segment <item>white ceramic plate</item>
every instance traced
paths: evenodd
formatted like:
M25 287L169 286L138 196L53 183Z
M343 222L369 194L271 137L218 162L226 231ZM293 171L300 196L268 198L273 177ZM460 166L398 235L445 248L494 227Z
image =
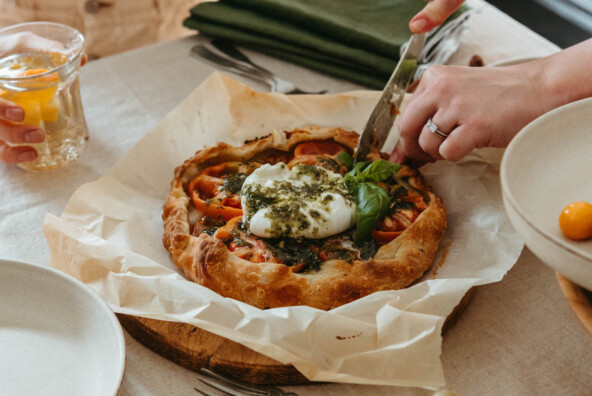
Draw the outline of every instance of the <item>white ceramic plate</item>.
M570 240L563 235L558 224L558 218L563 208L573 201L586 201L592 203L592 97L559 108L542 116L525 127L512 141L504 155L501 167L501 179L505 208L512 223L531 251L547 264L572 281L592 291L592 239L581 241Z
M0 260L0 394L8 395L116 395L122 380L125 364L125 346L122 330L115 316L106 303L96 294L82 283L67 275L50 268L14 261Z

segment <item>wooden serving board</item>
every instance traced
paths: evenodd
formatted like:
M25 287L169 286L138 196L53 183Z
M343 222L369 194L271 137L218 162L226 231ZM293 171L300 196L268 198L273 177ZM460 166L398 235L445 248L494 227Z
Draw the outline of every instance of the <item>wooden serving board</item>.
M567 300L572 310L588 334L592 337L592 292L589 291L577 285L556 272L556 277L561 289Z
M124 328L139 342L160 355L190 370L197 371L203 367L208 368L221 374L230 376L249 383L260 384L291 385L311 383L291 365L286 365L254 351L242 345L196 327L190 324L157 320L122 314L116 315ZM475 288L471 288L446 320L442 330L444 334L458 319L468 304L474 293Z

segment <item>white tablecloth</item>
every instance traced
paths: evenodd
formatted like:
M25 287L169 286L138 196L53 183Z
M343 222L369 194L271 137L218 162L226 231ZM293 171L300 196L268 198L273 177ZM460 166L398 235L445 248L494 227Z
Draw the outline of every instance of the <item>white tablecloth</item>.
M0 203L0 257L48 265L50 255L41 229L45 213L60 214L73 191L80 185L97 179L214 70L189 56L189 50L200 39L189 38L151 46L92 62L83 68L81 75L82 96L91 136L87 150L78 164L51 173L28 173L16 167L0 166L3 198ZM592 343L570 310L558 286L553 272L525 249L517 264L500 283L479 287L465 314L444 337L442 360L449 388L461 395L538 394L590 394L592 387ZM489 5L474 19L460 49L450 60L451 64L466 65L471 56L479 53L487 63L518 58L548 55L557 50L555 46ZM180 367L150 351L126 334L127 364L121 395L159 395L194 394L193 387L201 387L195 373ZM258 54L249 52L251 57L304 89L326 88L331 93L343 92L361 87ZM423 395L431 392L418 389L332 384L285 388L303 395L385 395L396 394ZM258 89L262 87L238 78Z

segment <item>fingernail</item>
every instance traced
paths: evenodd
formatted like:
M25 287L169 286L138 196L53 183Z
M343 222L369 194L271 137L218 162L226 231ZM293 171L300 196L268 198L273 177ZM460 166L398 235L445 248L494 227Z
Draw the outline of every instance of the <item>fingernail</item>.
M9 120L19 122L23 120L25 115L23 109L16 107L12 107L5 109L4 114L5 118Z
M401 164L401 162L403 159L402 155L399 151L395 151L390 155L389 160L390 161L399 164Z
M18 154L18 161L21 162L29 162L34 160L38 157L36 151L32 150L28 150L22 152Z
M425 19L420 19L422 18L411 21L409 26L411 30L415 33L423 33L425 28L427 27L427 23Z
M25 141L29 143L38 143L43 141L44 139L44 132L39 129L33 129L25 134Z

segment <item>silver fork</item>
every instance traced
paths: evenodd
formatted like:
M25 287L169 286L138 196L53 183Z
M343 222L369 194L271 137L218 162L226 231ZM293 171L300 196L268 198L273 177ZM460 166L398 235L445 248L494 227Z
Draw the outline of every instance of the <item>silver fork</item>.
M261 386L253 385L229 378L204 368L200 368L200 372L212 378L212 379L197 378L199 381L213 388L232 396L259 396L263 395L270 396L298 396L295 392L285 392L279 388L274 386ZM209 395L206 392L194 387L195 391L203 395Z
M227 71L261 83L269 87L270 91L287 94L323 94L328 91L324 90L317 92L309 92L300 89L290 82L277 76L270 71L252 62L250 59L231 44L228 44L223 47L225 52L216 47L212 47L201 44L197 44L191 50L191 54L201 59L206 61L219 69ZM231 52L236 58L229 56Z

